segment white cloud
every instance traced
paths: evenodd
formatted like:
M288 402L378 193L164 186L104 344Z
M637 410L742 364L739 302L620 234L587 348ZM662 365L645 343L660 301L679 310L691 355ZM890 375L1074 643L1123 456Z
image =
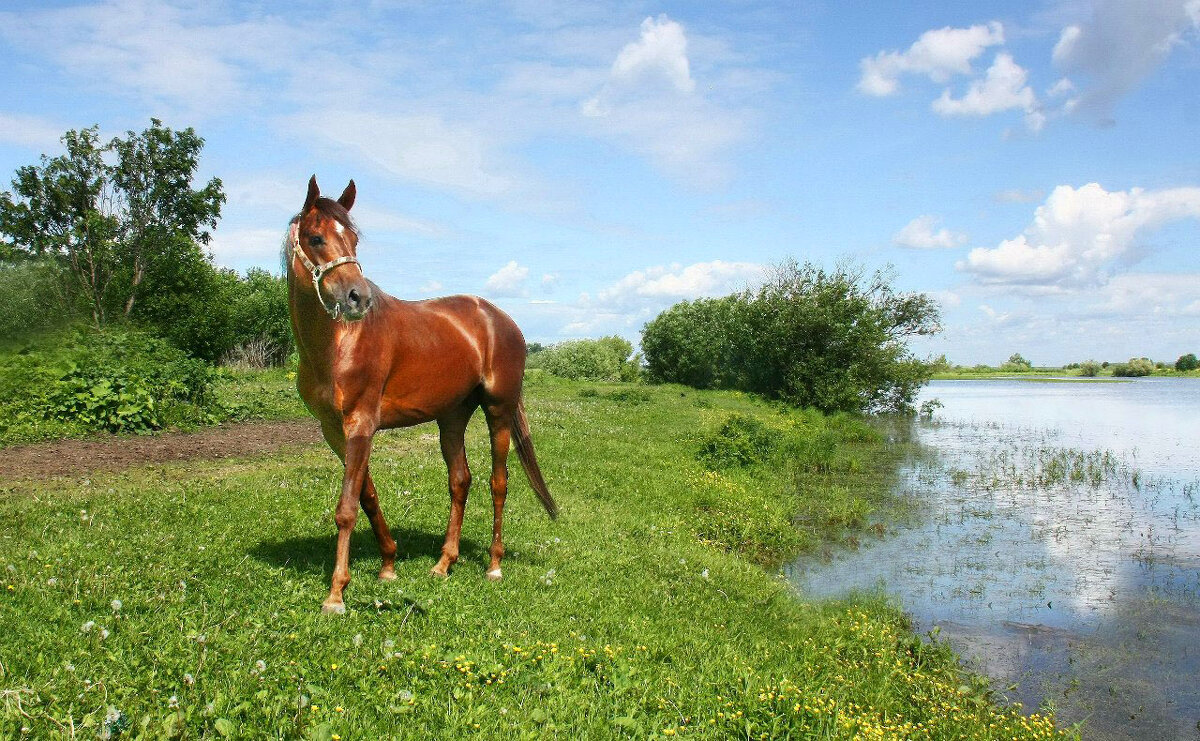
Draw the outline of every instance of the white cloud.
M659 78L681 93L692 93L696 87L690 73L690 66L687 54L687 41L682 26L663 15L657 19L647 18L642 22L640 40L628 44L621 50L612 66L611 78L614 83L627 84L640 84L647 79Z
M350 154L404 180L463 192L482 197L512 197L521 189L522 184L508 174L498 174L503 168L495 162L499 158L487 136L469 125L451 123L436 115L389 115L373 112L336 109L329 109L285 118L285 126L303 138L319 141L338 152Z
M286 234L286 223L281 222L279 228L233 228L222 225L215 229L208 247L218 265L240 270L250 267L267 267L275 273L279 270L278 259L283 241Z
M945 228L933 231L941 221L938 217L931 215L923 215L915 218L893 236L893 241L897 246L918 249L955 248L965 244L968 236L959 232L953 232Z
M1065 72L1086 78L1090 84L1084 86L1080 95L1069 100L1066 107L1068 111L1080 111L1104 119L1110 114L1115 103L1128 93L1161 64L1175 47L1188 41L1200 28L1200 0L1096 0L1091 6L1091 16L1082 22L1064 27L1053 52L1053 62Z
M674 176L686 178L691 182L715 182L725 177L719 161L727 148L742 137L746 124L745 116L720 105L699 92L691 73L687 37L682 26L664 15L643 20L638 40L629 43L618 53L600 90L582 102L578 109L594 134L603 138L613 138L652 160L656 166Z
M1033 221L1019 236L1001 242L996 248L976 248L957 264L958 269L971 273L982 283L1036 286L1059 289L1102 284L1121 259L1128 259L1139 234L1172 221L1188 218L1200 218L1200 187L1185 187L1153 191L1136 188L1126 191L1107 192L1095 182L1076 189L1068 185L1058 186L1035 212Z
M490 295L500 297L514 297L526 295L525 283L530 271L528 267L522 266L515 261L510 261L487 279L485 283L485 291Z
M609 306L630 308L640 305L661 305L665 303L707 296L727 295L763 278L766 268L756 263L715 260L684 266L677 263L669 266L657 266L631 272L612 285L597 292L596 303Z
M1040 200L1044 197L1044 191L1039 188L1023 189L1015 188L997 192L993 195L993 199L999 203L1031 203Z
M437 280L430 280L419 287L419 291L423 294L437 293L439 291L443 288L443 284Z
M59 142L60 138L69 127L58 126L41 117L35 116L0 112L0 142L26 147L45 153L61 149Z
M871 96L887 96L898 92L900 75L917 74L926 76L935 82L944 83L954 75L969 75L972 71L971 63L988 48L1005 43L1002 23L994 21L985 25L977 25L966 28L944 28L927 31L904 52L882 51L872 57L863 58L860 62L861 76L857 86L859 91Z
M1013 61L1012 56L1006 53L999 53L983 78L972 81L967 92L960 98L953 98L949 89L944 90L941 97L932 102L932 109L942 116L970 116L981 117L1008 110L1016 109L1025 111L1030 130L1039 131L1044 122L1044 117L1038 110L1036 95L1027 84L1027 72Z

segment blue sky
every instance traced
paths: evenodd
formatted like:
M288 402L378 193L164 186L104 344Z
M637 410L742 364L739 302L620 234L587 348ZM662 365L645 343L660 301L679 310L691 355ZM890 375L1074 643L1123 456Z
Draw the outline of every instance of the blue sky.
M898 288L931 293L942 305L945 331L913 348L966 364L1001 362L1018 351L1038 365L1145 355L1167 362L1200 346L1200 0L1040 0L1036 2L568 2L536 1L432 3L398 0L346 4L116 1L0 3L0 175L58 151L61 132L98 123L105 137L144 128L152 116L205 137L201 177L221 176L229 199L211 248L222 266L277 268L277 250L287 219L301 206L309 174L335 197L352 177L359 191L354 213L365 234L359 254L371 279L404 299L462 292L486 296L514 315L530 340L546 342L616 333L636 341L643 323L676 301L752 286L767 267L790 256L831 266L848 259L870 269L893 265Z

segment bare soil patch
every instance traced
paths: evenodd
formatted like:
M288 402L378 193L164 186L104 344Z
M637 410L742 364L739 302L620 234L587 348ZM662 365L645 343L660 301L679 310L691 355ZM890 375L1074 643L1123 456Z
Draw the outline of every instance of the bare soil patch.
M96 438L50 441L0 449L0 480L33 480L64 476L80 476L95 472L112 472L135 466L178 461L248 456L275 451L287 446L304 445L323 442L319 424L312 418L294 420L244 423L217 426L190 433L175 432L143 437L112 436Z

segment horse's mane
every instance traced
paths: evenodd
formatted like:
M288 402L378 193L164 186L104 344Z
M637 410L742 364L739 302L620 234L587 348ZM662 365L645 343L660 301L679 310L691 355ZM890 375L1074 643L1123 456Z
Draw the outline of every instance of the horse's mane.
M361 232L346 209L335 200L325 197L321 197L316 200L315 209L323 215L334 220L353 232L357 237L361 238ZM298 213L288 221L288 228L283 237L279 256L282 275L286 279L291 263L292 246L289 239L292 224L296 223L302 214Z

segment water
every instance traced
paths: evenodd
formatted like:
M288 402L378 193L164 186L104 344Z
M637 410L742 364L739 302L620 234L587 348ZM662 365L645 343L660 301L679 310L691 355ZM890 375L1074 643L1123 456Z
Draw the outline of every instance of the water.
M921 396L943 402L933 421L916 422L914 431L923 451L902 471L902 493L919 499L918 516L876 543L835 556L830 563L797 563L791 576L804 594L819 597L879 589L899 601L921 629L950 640L975 668L988 674L1009 699L1054 710L1062 722L1084 721L1086 738L1200 738L1200 454L1195 445L1200 417L1200 380L1147 378L1125 383L1049 382L998 380L932 382Z

